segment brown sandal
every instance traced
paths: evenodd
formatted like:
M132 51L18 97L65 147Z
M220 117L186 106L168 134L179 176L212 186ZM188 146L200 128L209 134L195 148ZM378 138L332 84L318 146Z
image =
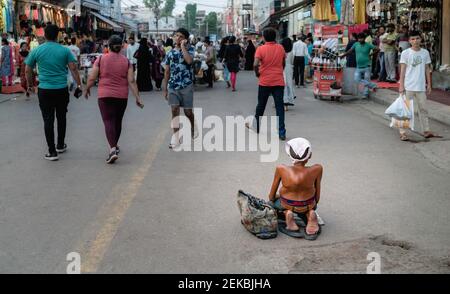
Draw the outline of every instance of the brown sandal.
M408 139L407 135L403 135L405 134L401 135L400 136L400 140L403 141L409 141L409 137Z
M423 136L427 139L432 138L443 138L442 136L435 134L431 132L425 132Z

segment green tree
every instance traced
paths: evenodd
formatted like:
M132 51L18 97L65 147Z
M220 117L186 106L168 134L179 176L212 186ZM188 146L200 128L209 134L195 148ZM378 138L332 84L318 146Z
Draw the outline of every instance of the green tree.
M158 35L158 24L159 20L161 17L161 7L163 0L143 0L145 6L150 9L153 13L155 17L155 22L157 33Z
M195 28L196 28L196 23L197 5L195 4L187 4L185 10L186 29L190 31Z
M162 10L162 16L172 16L172 14L176 4L176 0L166 0L164 4L164 6Z
M216 12L210 12L205 19L205 23L206 35L213 34L217 34L217 27L218 23L217 14Z

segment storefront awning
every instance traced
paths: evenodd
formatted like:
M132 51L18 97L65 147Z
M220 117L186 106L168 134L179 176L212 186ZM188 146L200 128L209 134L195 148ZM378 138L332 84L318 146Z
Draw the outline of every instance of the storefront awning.
M101 10L102 9L102 5L98 2L91 0L82 0L81 3L82 6L93 9L97 10Z
M100 13L92 12L93 11L89 12L92 14L100 20L106 23L111 26L114 31L117 32L123 32L124 30L121 26L112 20L106 17L99 14Z
M290 14L307 6L311 5L315 3L315 0L304 0L297 3L295 4L280 10L274 13L270 16L271 21L273 21L282 17Z
M132 26L124 22L117 22L123 29L128 30L137 30L137 28L135 28Z

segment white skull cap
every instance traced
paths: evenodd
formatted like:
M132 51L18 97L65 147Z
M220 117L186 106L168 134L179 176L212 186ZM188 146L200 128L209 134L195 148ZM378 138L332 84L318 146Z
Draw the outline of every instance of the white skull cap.
M293 161L293 163L303 162L309 159L310 159L312 152L311 144L307 139L301 138L290 139L285 145L285 148L286 152ZM309 151L306 153L307 149Z

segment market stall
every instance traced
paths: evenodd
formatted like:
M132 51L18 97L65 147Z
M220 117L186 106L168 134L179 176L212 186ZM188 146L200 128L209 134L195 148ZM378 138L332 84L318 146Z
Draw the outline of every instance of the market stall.
M381 0L369 0L368 5L379 10L369 14L368 24L370 25L370 29L374 30L381 26L385 26L391 23L396 25L398 30L402 26L408 25L409 30L417 30L422 33L423 41L422 46L430 52L433 66L436 70L440 66L442 57L441 55L442 33L442 0L401 0L397 1ZM379 5L370 5L375 2L380 3Z
M343 67L343 62L339 56L345 52L345 45L343 41L344 32L346 27L342 25L328 26L317 24L314 29L314 35L317 42L314 42L313 55L310 63L314 70L313 92L315 99L321 99L324 97L330 97L330 99L342 102L341 95L342 97Z

